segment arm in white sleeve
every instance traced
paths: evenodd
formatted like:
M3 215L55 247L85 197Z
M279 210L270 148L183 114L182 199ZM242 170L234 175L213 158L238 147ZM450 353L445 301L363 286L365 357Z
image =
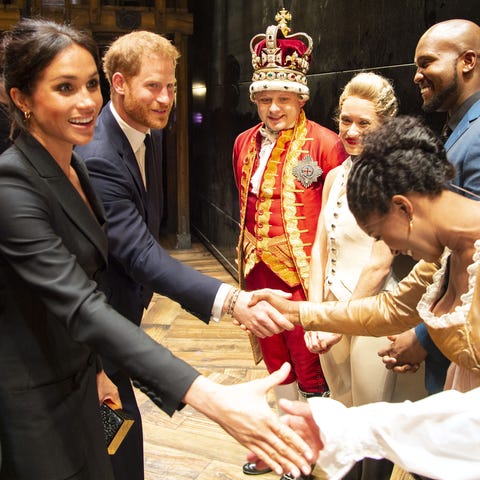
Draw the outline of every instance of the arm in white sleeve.
M351 468L355 462L367 457L372 458L386 458L397 464L407 471L417 473L433 479L479 480L480 470L480 387L467 393L450 390L429 397L416 402L390 403L374 403L358 407L347 408L337 401L325 398L311 398L309 402L315 422L319 426L324 447L316 464L326 475L329 480L340 480Z
M222 309L224 306L227 297L229 293L233 286L223 283L222 283L219 288L215 297L214 303L212 309L211 319L216 322L218 322L222 315Z

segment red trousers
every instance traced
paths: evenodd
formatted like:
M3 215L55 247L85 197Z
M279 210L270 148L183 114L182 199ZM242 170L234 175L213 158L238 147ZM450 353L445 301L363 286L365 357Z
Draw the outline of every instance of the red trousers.
M280 368L283 363L288 362L292 365L291 372L283 384L297 382L302 392L320 394L328 389L321 367L318 354L313 354L307 349L304 339L304 329L300 326L296 326L294 330L281 333L259 340L263 356L267 369L271 373ZM297 301L306 300L301 286L291 288L269 269L264 263L260 261L252 270L245 279L246 289L250 291L263 288L270 288L285 291L292 294L292 299Z

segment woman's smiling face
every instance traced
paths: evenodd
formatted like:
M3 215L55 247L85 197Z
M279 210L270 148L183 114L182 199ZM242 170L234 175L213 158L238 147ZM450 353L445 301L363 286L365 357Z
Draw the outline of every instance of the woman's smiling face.
M67 146L87 144L93 138L95 122L102 105L99 76L95 62L91 54L85 49L79 45L73 44L57 54L53 60L44 70L36 82L32 94L26 97L23 108L31 114L27 122L28 130L49 150L55 150L63 144Z
M375 109L374 103L368 100L355 96L349 96L344 101L342 105L339 117L339 135L348 154L355 156L360 154L363 150L362 137L370 130L379 126L379 119Z

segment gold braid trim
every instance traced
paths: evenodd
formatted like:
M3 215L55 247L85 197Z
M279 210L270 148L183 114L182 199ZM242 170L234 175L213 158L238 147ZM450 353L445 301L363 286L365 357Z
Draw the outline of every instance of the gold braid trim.
M303 206L303 203L297 203L297 197L296 193L299 193L292 170L298 162L301 155L310 153L304 147L305 143L313 140L307 137L306 117L303 110L302 110L294 130L293 139L290 145L283 170L282 185L282 201L284 229L287 237L287 243L291 249L291 256L294 260L299 280L306 294L309 271L309 259L304 249L304 243L301 237L301 232L298 227L298 223L297 208Z
M243 275L247 276L259 260L256 254L256 245L255 236L251 233L245 228L244 230L243 247Z
M290 254L285 234L267 239L263 242L264 247L275 258L275 270L284 281L291 287L299 285L299 280L295 270L295 266ZM256 263L260 260L256 253L256 242L255 237L252 233L245 229L245 235L243 245L244 249L243 253L245 261L244 266L244 275L246 276L252 270ZM264 254L261 259L264 260ZM273 265L269 264L270 268Z
M246 211L248 203L248 199L249 185L257 153L257 148L256 148L258 129L252 136L249 146L247 155L242 163L242 174L240 180L240 196L241 200L240 211L240 230L239 241L237 247L239 278L239 283L243 289L244 283L244 279L246 275L245 270L245 258L246 253L244 250L244 238L246 231L245 227L246 215ZM249 252L249 264L253 262L249 270L254 266L257 261L255 257L251 258L251 252Z
M292 255L287 248L282 253L279 248L271 249L271 240L269 237L272 200L279 173L279 167L282 163L282 157L286 149L286 144L290 142L286 156L287 160L291 150L292 140L295 134L295 130L289 129L281 132L269 158L261 186L257 211L257 219L256 224L262 224L262 227L258 228L256 241L257 251L260 250L260 258L279 277L290 286L297 286L300 282L294 264L290 261L290 265L286 265L280 260ZM280 258L276 255L280 253Z
M253 135L249 146L248 153L242 166L241 186L242 190L242 202L240 215L241 231L238 248L239 258L240 277L244 278L261 259L276 274L291 287L301 284L306 292L309 269L309 260L304 249L304 244L298 226L297 208L303 206L303 202L298 204L296 194L301 194L305 190L300 190L295 183L295 178L292 171L293 166L297 164L301 155L310 153L303 148L306 141L312 141L307 136L307 123L305 114L302 109L294 129L282 131L268 161L260 191L257 212L256 224L264 225L256 231L256 237L245 230L245 218L248 199L249 184L253 168L257 155L257 136ZM282 171L281 200L281 213L283 221L286 241L274 242L269 238L271 206L276 180L279 174L278 167L282 162L282 155L285 151L285 145L290 142Z

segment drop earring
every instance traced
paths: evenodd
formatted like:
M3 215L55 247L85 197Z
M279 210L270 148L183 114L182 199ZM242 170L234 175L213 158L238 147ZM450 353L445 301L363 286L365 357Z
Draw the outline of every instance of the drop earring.
M25 111L24 114L24 120L27 121L31 118L31 112L29 111Z

